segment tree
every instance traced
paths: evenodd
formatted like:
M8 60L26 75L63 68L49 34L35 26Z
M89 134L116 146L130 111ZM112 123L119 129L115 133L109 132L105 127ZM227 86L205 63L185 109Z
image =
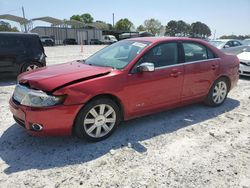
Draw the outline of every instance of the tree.
M180 37L188 36L190 31L190 25L185 22L181 20L178 21L172 20L170 21L169 21L166 27L166 30L165 35L170 36L182 36Z
M237 35L239 36L235 35L224 35L219 38L221 39L234 39L243 40L249 38L250 38L250 35L244 35L246 36L242 35Z
M84 13L86 14L82 14L81 16L84 23L93 23L94 19L89 13Z
M210 36L211 36L211 31L209 27L205 24L201 22L196 22L191 24L191 29L190 33L192 37L199 38L206 38Z
M80 15L72 15L70 18L70 20L73 20L82 21L82 19Z
M0 31L4 31L15 32L19 32L17 28L18 27L11 27L11 26L8 22L0 21Z
M139 32L142 31L146 31L146 29L143 25L139 25L136 30Z
M180 19L177 23L177 36L185 37L188 36L189 32L190 32L190 28L191 26L185 22L181 20Z
M162 26L161 22L158 20L152 18L144 21L144 26L146 30L154 35L157 34L159 34L160 31Z
M166 30L165 35L170 36L175 36L177 33L177 21L172 20L170 21L169 21L166 27Z
M78 15L74 15L70 17L71 20L75 20L80 21L84 23L93 23L94 19L89 13L84 13L86 14Z
M125 19L121 19L116 23L115 28L116 30L127 31L131 31L131 30L134 26L132 22L126 18Z

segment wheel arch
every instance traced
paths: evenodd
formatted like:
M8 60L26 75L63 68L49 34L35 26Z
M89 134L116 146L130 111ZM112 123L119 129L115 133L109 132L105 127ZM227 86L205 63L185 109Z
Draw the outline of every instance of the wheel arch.
M124 106L120 99L116 96L112 94L106 93L102 94L99 94L95 96L94 96L87 101L84 105L79 111L76 116L73 123L72 130L72 134L74 134L74 129L76 122L76 118L77 120L78 115L80 112L84 107L84 106L92 101L103 98L107 98L113 100L118 106L120 110L121 120L122 122L124 119Z
M42 68L44 66L43 63L40 62L36 60L29 60L27 61L26 61L20 65L19 72L21 73L27 64L30 64L35 63L41 65Z
M220 75L214 82L219 79L220 79L224 78L227 82L229 90L230 92L231 88L231 81L229 76L225 75Z
M89 100L86 102L88 103L94 100L96 100L102 98L108 98L114 101L118 106L119 107L122 119L123 121L124 115L124 106L121 100L116 96L115 95L106 93L107 94L100 94L93 97Z

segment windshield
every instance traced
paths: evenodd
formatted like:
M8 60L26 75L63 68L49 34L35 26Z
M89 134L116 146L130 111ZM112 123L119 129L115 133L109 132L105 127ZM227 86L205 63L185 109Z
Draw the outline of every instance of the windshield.
M219 47L220 47L226 43L222 41L209 41L209 43L218 48Z
M110 39L113 40L118 40L113 36L109 36Z
M122 69L130 63L137 55L141 53L142 50L150 44L149 42L145 42L129 41L120 41L101 50L92 56L88 58L85 62L86 64L98 66L107 67L111 67L117 69Z

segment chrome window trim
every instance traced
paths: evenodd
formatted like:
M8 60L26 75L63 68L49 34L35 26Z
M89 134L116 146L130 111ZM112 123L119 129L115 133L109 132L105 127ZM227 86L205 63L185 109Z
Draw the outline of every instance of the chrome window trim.
M211 61L215 60L219 60L221 58L211 58L213 59L208 59L195 61L180 63L179 63L171 65L164 66L160 67L156 67L155 70L158 70L172 67L184 65L193 64L198 63Z

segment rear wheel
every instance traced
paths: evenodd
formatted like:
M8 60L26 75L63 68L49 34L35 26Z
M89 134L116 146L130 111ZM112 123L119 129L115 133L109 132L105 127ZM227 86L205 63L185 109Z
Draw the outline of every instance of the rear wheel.
M92 101L85 106L79 113L76 119L74 130L76 135L81 138L84 138L90 141L94 141L94 142L103 140L110 136L115 130L119 124L121 116L120 115L120 110L116 103L110 99L102 98L104 99L99 99Z
M223 78L219 78L221 79L216 80L210 90L207 97L206 101L205 101L207 105L212 106L218 106L222 104L223 104L227 97L229 90L229 84L227 80L228 79Z
M24 64L21 70L21 73L29 71L34 70L40 67L41 67L43 66L39 63L35 62L30 62L32 63L28 63Z

